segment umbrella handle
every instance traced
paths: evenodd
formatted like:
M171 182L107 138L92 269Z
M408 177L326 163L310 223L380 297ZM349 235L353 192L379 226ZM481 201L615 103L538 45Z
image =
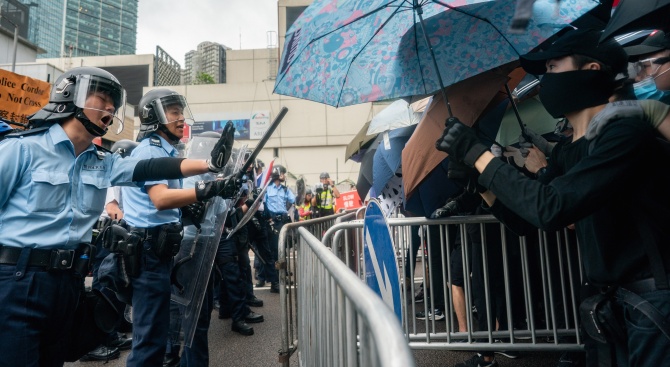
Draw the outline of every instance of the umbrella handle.
M526 141L532 141L532 139L528 136L527 135L525 131L525 125L522 121L517 105L512 96L512 93L507 82L506 81L505 86L506 92L516 116L521 130L522 135Z

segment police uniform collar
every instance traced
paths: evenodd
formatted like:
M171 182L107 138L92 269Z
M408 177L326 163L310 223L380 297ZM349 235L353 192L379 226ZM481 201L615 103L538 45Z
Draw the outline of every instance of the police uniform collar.
M29 129L27 130L14 132L6 135L5 137L8 138L17 138L25 136L32 135L49 130L50 126L44 126L44 127Z
M160 147L162 146L160 137L156 136L157 135L152 135L150 138L150 143L152 146L156 146Z

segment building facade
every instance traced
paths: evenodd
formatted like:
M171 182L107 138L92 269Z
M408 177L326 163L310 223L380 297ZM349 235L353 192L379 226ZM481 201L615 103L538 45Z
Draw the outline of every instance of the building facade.
M127 55L135 54L136 46L138 0L21 0L22 3L30 7L30 27L28 33L28 39L47 51L41 58L55 58L63 56L75 57L80 56Z
M205 74L211 77L210 83L226 83L226 53L230 48L217 43L207 41L199 44L196 50L189 51L185 56L185 67L182 74L182 84L188 85L201 84L208 84L207 78L202 76Z

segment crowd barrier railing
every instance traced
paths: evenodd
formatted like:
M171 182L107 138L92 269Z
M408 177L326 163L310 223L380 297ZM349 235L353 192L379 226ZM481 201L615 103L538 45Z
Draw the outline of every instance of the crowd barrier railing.
M492 216L463 216L436 220L423 218L388 218L400 270L403 307L403 328L410 347L416 349L519 351L574 351L583 350L578 321L579 288L583 281L578 248L573 231L566 229L555 232L538 231L536 236L518 236L509 231ZM333 225L323 236L323 241L342 262L360 278L364 279L363 242L363 220L353 220ZM436 308L441 308L446 318L439 320L430 316ZM424 303L414 299L419 287L425 291ZM420 322L415 316L420 311L429 316ZM461 290L454 286L460 282L456 278L461 278ZM477 318L471 310L477 304ZM462 316L458 323L458 310ZM419 261L422 266L414 268Z

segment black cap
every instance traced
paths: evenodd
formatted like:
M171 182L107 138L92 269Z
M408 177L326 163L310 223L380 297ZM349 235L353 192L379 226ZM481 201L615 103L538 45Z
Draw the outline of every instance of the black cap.
M626 53L622 47L615 41L607 41L599 43L601 32L593 29L579 29L575 30L570 30L542 51L525 54L520 57L521 65L526 72L536 75L540 75L546 73L546 61L552 59L560 58L572 55L583 55L594 59L612 68L615 73L625 73L627 69L628 58Z
M643 42L638 45L628 47L624 48L627 53L632 61L636 61L642 55L654 53L667 49L670 49L670 35L668 35L662 31L655 31L650 34Z

